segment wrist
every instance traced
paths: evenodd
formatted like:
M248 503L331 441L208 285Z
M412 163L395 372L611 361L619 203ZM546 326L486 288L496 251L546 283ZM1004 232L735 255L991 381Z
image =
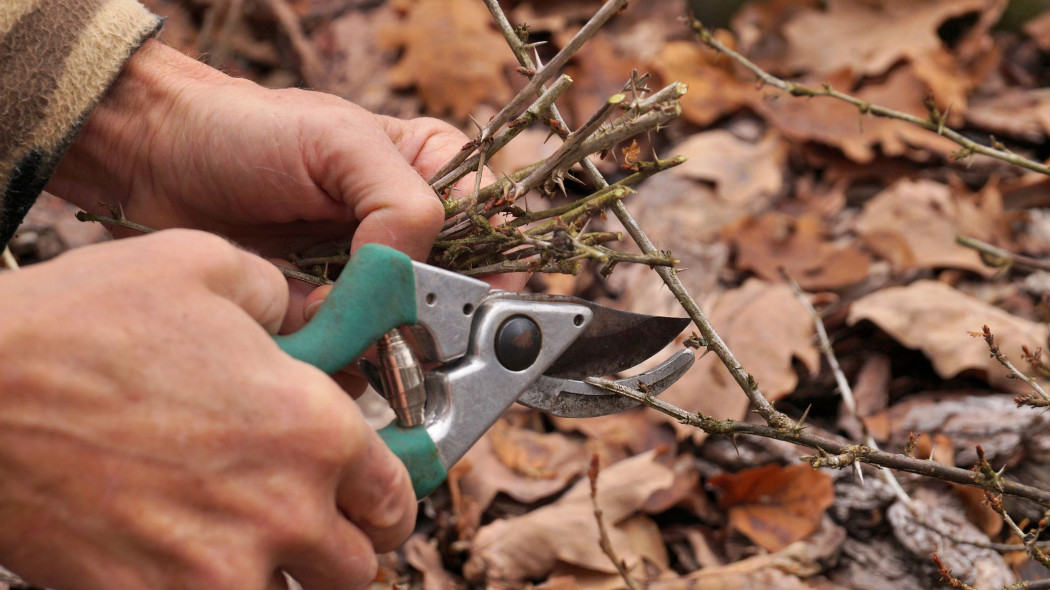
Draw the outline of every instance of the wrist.
M130 192L145 181L149 186L150 160L164 162L168 121L191 99L197 85L229 80L227 76L154 40L148 40L129 59L118 77L92 112L45 189L89 211L96 211L102 203L113 205L123 203Z

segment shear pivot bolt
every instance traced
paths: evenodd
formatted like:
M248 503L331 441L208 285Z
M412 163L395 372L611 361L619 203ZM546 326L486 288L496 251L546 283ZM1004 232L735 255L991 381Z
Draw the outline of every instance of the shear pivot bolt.
M495 346L497 358L502 366L511 371L521 371L531 366L539 356L542 344L542 334L538 325L529 317L522 315L516 315L504 321L497 331Z

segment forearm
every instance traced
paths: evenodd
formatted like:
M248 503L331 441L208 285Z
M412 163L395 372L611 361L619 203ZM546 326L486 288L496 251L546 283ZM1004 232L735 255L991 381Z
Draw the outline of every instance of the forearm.
M0 245L5 244L45 184L91 110L116 77L130 54L159 28L160 20L133 0L5 0L0 7L0 192Z
M111 87L93 110L47 184L47 190L87 210L95 210L103 204L116 205L122 203L121 195L129 193L136 188L134 184L143 182L150 174L136 174L164 162L171 163L175 155L160 153L167 149L168 143L156 141L161 133L179 133L185 130L172 127L171 122L186 118L182 112L193 99L198 83L235 83L233 79L155 40L148 40L130 58Z

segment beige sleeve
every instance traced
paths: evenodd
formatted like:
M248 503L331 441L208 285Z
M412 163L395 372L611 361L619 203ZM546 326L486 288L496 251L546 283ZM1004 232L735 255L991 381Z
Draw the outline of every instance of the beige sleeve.
M0 248L9 241L89 114L118 75L123 65L135 50L159 29L162 20L134 0L1 0L0 5L0 190Z

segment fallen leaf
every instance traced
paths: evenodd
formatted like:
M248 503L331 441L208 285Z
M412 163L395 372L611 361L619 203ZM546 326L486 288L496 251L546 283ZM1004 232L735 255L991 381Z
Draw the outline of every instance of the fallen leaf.
M740 77L734 72L731 60L693 41L671 41L664 45L649 67L659 75L663 85L676 81L687 84L689 90L679 101L684 119L701 126L706 126L750 103L756 95L754 82Z
M696 180L700 180L715 183L718 196L735 206L745 207L757 199L777 195L783 187L788 146L774 133L768 133L756 143L745 141L724 130L716 130L693 135L673 148L674 152L688 158L686 162L672 169L672 174Z
M828 564L836 562L844 544L848 541L845 529L835 524L829 516L820 519L818 529L806 538L792 543L776 553L759 555L724 565L705 567L689 574L672 579L653 582L647 586L649 590L847 590L843 587L826 582L821 583L813 577L828 569Z
M649 419L649 409L639 407L620 413L590 418L569 418L549 417L555 427L564 432L580 432L592 443L600 443L614 462L648 451L664 447L668 449L668 455L674 455L677 444L673 433L662 425L653 424Z
M796 360L813 375L820 370L820 354L813 341L814 331L812 320L789 286L750 279L739 288L722 294L710 308L710 321L743 366L750 372L767 398L773 402L794 391L798 381L795 365ZM697 360L692 369L660 397L666 401L686 410L721 419L741 420L746 416L750 402L716 355L708 354ZM699 442L707 436L698 429L674 423L680 436L691 436Z
M510 89L503 70L517 64L502 36L490 27L491 17L481 4L471 0L419 0L405 3L405 19L394 26L385 27L379 32L378 41L381 47L403 49L402 59L389 71L391 83L398 87L416 86L430 114L441 115L450 112L457 118L464 118L484 102L502 103L510 99Z
M746 536L757 545L771 552L776 552L810 535L819 528L824 512L834 503L834 493L830 476L805 464L796 464L785 467L775 464L771 464L730 474L721 474L710 479L708 483L720 491L718 506L728 512L730 527Z
M1025 366L1021 356L1021 346L1037 347L1047 343L1047 326L1012 315L939 282L923 280L904 287L893 287L880 290L853 303L847 320L850 325L868 319L903 345L924 352L940 377L947 379L969 370L977 371L992 385L1011 391L1018 391L1028 386L1008 378L1009 373L989 353L983 340L971 337L970 333L981 329L981 325L989 325L1004 353L1017 366Z
M956 243L956 235L963 234L983 240L990 240L1001 213L1001 205L978 203L976 195L960 195L945 184L928 180L916 180L904 179L887 188L866 203L856 223L856 228L869 248L892 263L898 271L920 268L956 268L970 271L986 277L994 275L996 270L983 263L977 251Z
M505 493L522 503L532 503L562 491L570 481L586 470L589 459L583 445L558 432L542 433L509 424L500 419L468 452L463 459L452 468L449 479L455 488L453 508L458 517L457 524L462 540L471 538L480 523L480 517L499 493Z
M923 2L911 0L884 0L872 2L858 2L854 0L826 0L824 10L807 10L799 13L783 28L788 47L783 69L823 74L847 70L857 77L883 75L899 62L942 49L943 43L938 34L938 28L947 20L969 14L997 10L998 0L934 0Z
M515 518L497 520L481 528L475 538L464 571L470 581L496 580L506 582L541 579L551 571L557 560L600 572L615 573L615 569L598 544L599 535L591 503L590 481L580 481L556 502ZM631 566L640 559L632 548L629 537L614 526L638 512L653 493L672 485L674 478L672 471L657 461L655 451L625 460L603 469L598 476L598 498L613 546L619 556Z
M1044 88L1029 89L1017 88L1009 88L990 96L975 98L965 117L969 123L995 135L1035 143L1043 143L1050 134L1050 89Z
M796 218L774 211L755 218L747 219L726 229L726 240L737 251L736 268L749 270L765 280L782 281L782 268L806 290L836 289L855 284L867 278L870 261L867 255L850 242L840 243L829 241L824 234L823 222L816 214L808 213Z
M423 574L423 581L422 590L456 590L464 588L464 585L445 570L441 554L434 539L428 540L423 534L415 534L405 542L403 549L406 561L415 569Z
M396 18L389 4L368 12L352 11L325 23L314 32L311 39L322 67L312 74L313 81L321 90L343 97L371 111L394 115L401 114L390 104L398 102L390 88L389 70L396 58L396 52L390 47L381 47L379 41L379 31L393 26Z

